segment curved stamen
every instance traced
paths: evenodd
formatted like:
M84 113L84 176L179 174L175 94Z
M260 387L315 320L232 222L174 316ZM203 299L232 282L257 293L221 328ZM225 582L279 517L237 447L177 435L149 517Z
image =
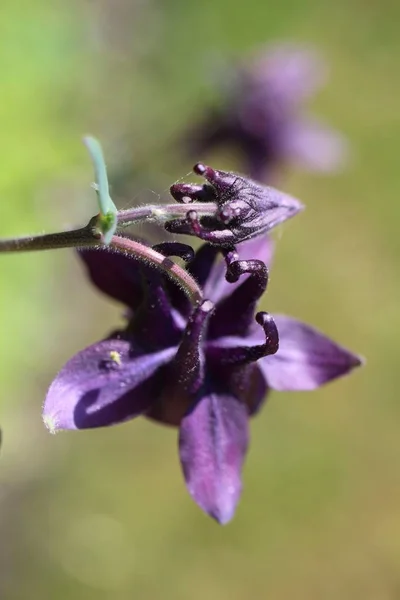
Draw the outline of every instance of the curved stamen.
M252 346L246 346L236 345L232 339L232 345L227 337L226 342L217 340L214 342L207 344L206 354L208 359L221 366L236 365L234 366L244 365L259 360L259 359L277 352L279 347L279 337L277 328L273 318L268 312L259 312L256 316L256 320L259 325L263 327L265 335L265 343Z
M213 184L219 181L218 172L212 168L200 162L194 165L193 170L194 173L205 178L208 181Z
M237 281L242 275L249 274L246 280L242 283L228 296L218 305L218 310L215 316L210 323L209 338L212 339L230 335L246 335L251 324L258 301L267 288L268 278L268 268L261 260L235 260L236 254L234 250L223 253L228 264L227 269L226 278L228 282L233 283Z
M172 363L173 383L177 383L190 393L194 393L198 391L203 381L203 354L201 348L202 337L209 318L211 313L214 308L214 304L208 300L204 300L193 312L189 319L176 355Z
M213 188L206 184L202 185L194 184L188 184L184 183L182 184L173 184L170 188L170 193L175 200L179 203L186 204L193 202L215 202L215 194Z
M216 220L214 224L216 228L212 229L206 229L200 222L199 216L197 210L191 210L187 212L186 219L176 219L166 222L164 226L168 232L189 235L194 235L204 241L220 246L225 246L230 247L236 242L236 238L233 232L228 229L218 229L218 226L223 226L222 221Z
M167 257L175 256L181 258L185 262L191 262L195 256L195 252L191 246L187 244L176 242L162 242L153 246L152 245L153 250L160 253Z

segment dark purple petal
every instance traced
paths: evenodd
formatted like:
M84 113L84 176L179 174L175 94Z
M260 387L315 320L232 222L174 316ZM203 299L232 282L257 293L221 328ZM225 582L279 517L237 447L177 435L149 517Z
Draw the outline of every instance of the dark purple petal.
M268 270L265 264L261 261L256 260L242 261L242 260L230 263L228 270L229 279L235 282L239 280L243 274L249 274L245 281L228 296L218 303L217 308L210 322L209 333L209 338L213 339L228 335L246 335L254 319L254 315L258 301L266 289L268 281Z
M238 287L242 285L249 276L249 274L245 274L236 283L228 283L225 278L225 274L227 269L225 261L221 254L218 261L214 263L210 271L204 286L204 296L211 299L214 303L218 303L224 298L229 295ZM240 260L262 260L268 267L271 265L274 248L273 240L269 236L265 235L240 244L237 249Z
M232 519L242 490L241 472L248 444L248 419L246 406L229 394L210 393L200 398L196 404L182 420L179 439L180 456L185 479L189 491L196 503L206 512L223 525Z
M143 280L145 292L142 304L135 312L129 324L128 329L129 335L144 349L149 352L168 347L178 345L182 334L182 323L177 319L169 298L165 288L165 279L160 273L153 269L143 268Z
M43 413L44 422L52 432L62 429L75 429L107 426L125 421L142 413L149 408L159 392L153 379L158 369L172 359L176 352L176 348L170 348L151 354L146 354L126 340L118 339L107 339L88 347L73 357L58 374L50 387L44 404Z
M278 351L279 345L279 340L278 331L274 320L272 316L265 312L259 312L256 316L257 323L263 328L264 334L264 338L263 343L259 344L248 343L247 337L231 337L221 338L208 342L206 348L207 359L221 366L231 365L232 367L236 367L257 361L266 356L274 354ZM236 343L232 340L237 340Z
M225 114L224 110L211 109L210 112L191 128L185 135L181 143L189 155L195 159L216 148L221 145L225 145L231 141L235 133L232 128L232 124L228 114Z
M236 353L239 346L243 348L244 344L259 344L262 340L262 334L260 329L260 336L255 339L255 337L249 338L237 337L233 336L221 338L212 342L207 343L206 350L208 376L210 376L222 386L241 401L246 404L250 416L256 414L259 410L267 396L269 389L264 375L262 371L259 367L260 361L246 364L239 366L225 361L225 357L231 353Z
M269 386L275 390L284 391L298 391L313 390L330 381L347 374L354 368L362 364L362 359L358 356L339 345L312 327L289 317L278 315L274 317L279 333L279 351L274 355L265 357L257 363L262 370ZM257 338L261 334L257 333Z
M306 169L324 172L334 171L343 167L346 161L348 154L348 146L343 136L334 130L323 125L315 120L304 120L291 123L282 133L282 151L287 159L296 163L301 167Z
M197 251L193 260L186 266L187 270L194 278L202 288L207 282L214 265L217 256L220 255L220 248L207 244L203 244ZM190 303L187 297L184 293L175 283L168 279L165 281L172 304L182 315L188 316L192 308ZM222 276L224 278L224 270L221 270ZM210 297L206 292L204 297Z
M78 252L80 257L86 265L90 279L101 291L131 308L136 309L141 303L143 299L143 284L142 282L141 263L131 257L109 250L105 247L100 250L87 249L83 249Z

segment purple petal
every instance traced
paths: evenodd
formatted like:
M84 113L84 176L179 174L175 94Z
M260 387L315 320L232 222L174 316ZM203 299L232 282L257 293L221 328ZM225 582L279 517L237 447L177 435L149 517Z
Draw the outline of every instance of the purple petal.
M259 344L262 340L260 329L257 335L249 338L233 336L222 337L217 340L207 342L206 349L206 354L209 368L214 370L214 376L218 381L222 381L224 386L242 402L246 404L250 416L256 415L264 402L269 392L269 388L267 382L263 373L259 366L261 362L252 363L241 366L224 364L224 359L228 351L236 352L238 346L245 344Z
M107 339L88 347L73 357L58 374L50 387L43 407L43 420L52 433L60 429L76 429L106 426L122 422L141 414L150 407L155 398L156 371L176 354L176 348L170 348L151 354L145 354L126 340L118 339Z
M146 286L145 299L140 306L134 313L129 325L129 332L133 339L148 352L152 352L159 349L174 346L178 344L182 335L182 323L179 319L179 315L173 309L169 298L165 288L165 281L161 275L154 269L149 269L143 268L143 282Z
M263 90L266 97L271 96L277 105L286 110L291 110L310 97L322 86L326 79L326 67L320 56L311 48L289 43L282 43L266 47L264 51L259 53L255 58L250 71L252 84L260 95Z
M220 250L218 247L205 243L197 250L194 258L186 267L188 271L194 278L201 288L207 282L216 260L217 256L221 257ZM168 279L165 282L172 305L183 315L187 317L191 314L192 307L187 297L184 293L175 283Z
M280 342L278 352L274 355L268 356L262 359L257 363L262 370L269 386L275 390L284 391L300 391L313 390L330 381L347 374L354 368L362 364L362 359L333 341L312 327L289 317L278 315L274 317L278 330Z
M339 133L321 124L315 120L305 120L291 123L282 134L282 151L286 159L295 161L301 168L323 172L327 172L339 170L344 167L348 157L348 146L344 137Z
M185 479L189 491L196 503L206 512L223 525L232 519L242 489L241 472L248 444L248 422L246 406L234 397L228 394L209 393L200 399L186 416L182 420L179 439L180 456Z
M78 254L85 264L87 268L89 277L95 286L107 295L134 309L140 305L143 299L143 287L142 280L141 263L128 256L104 249L100 250L85 249L79 251Z
M243 275L236 283L228 283L225 278L226 268L226 263L221 256L210 271L208 278L204 286L204 296L211 299L215 303L219 302L224 298L229 295L247 279L249 275ZM272 240L269 236L265 235L243 243L238 246L239 260L262 260L267 266L271 265L274 248L274 244Z
M235 282L245 274L250 274L239 287L236 287L231 294L219 302L215 313L211 320L208 335L209 339L213 339L229 335L246 336L249 331L254 320L255 311L259 300L265 291L268 283L268 270L265 264L261 261L235 261L229 264L229 282L233 277Z

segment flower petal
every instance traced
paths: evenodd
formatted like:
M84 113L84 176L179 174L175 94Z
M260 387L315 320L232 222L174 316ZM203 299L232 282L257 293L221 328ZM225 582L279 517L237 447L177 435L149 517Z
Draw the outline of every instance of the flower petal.
M141 303L143 299L143 293L142 274L140 268L142 263L132 258L122 254L111 251L102 247L102 250L85 249L79 250L78 254L85 264L87 268L89 276L94 285L104 293L108 295L135 310Z
M209 372L213 374L214 380L222 382L225 388L247 405L249 416L257 414L264 402L269 392L269 387L263 372L260 368L260 360L254 363L245 364L241 366L236 364L224 364L224 360L226 353L237 353L237 348L244 344L259 344L262 340L260 330L257 335L249 338L233 336L223 337L213 341L208 342L206 346L206 353Z
M246 406L230 394L209 393L201 397L198 401L182 420L179 439L180 456L185 479L189 491L196 503L206 512L220 523L225 524L232 518L242 489L241 472L248 444L248 419Z
M49 389L43 408L43 420L52 432L62 429L76 429L106 426L123 422L138 415L147 410L155 399L155 374L160 367L170 361L176 352L176 348L170 348L151 354L146 354L126 340L120 339L107 339L88 347L73 357L58 374Z
M278 43L267 47L256 56L249 72L252 84L260 96L263 92L265 98L272 97L277 105L288 111L292 111L303 102L310 97L322 86L326 79L326 67L320 56L310 47L288 43Z
M267 288L268 278L268 269L262 261L253 260L245 261L234 260L229 265L228 271L229 281L237 282L244 274L250 274L239 287L236 287L232 293L219 302L213 318L210 323L208 339L213 339L225 336L233 335L244 336L248 334L254 319L254 314L259 300Z
M142 303L134 313L129 324L129 335L144 349L149 353L159 349L178 345L182 334L182 323L176 312L172 307L170 300L165 288L165 280L163 276L154 269L150 269L145 267L138 267L142 270L143 282L145 286L144 299Z
M288 160L293 160L301 167L305 169L327 172L339 170L344 167L348 156L348 146L344 137L339 133L330 128L323 125L316 120L309 119L290 123L284 132L282 132L282 151Z
M280 344L278 352L274 355L268 356L262 359L257 363L262 370L269 386L275 390L284 391L298 391L313 390L330 381L347 374L354 368L362 364L362 359L333 341L312 327L289 317L278 315L274 317L279 333Z
M206 243L201 246L196 252L193 260L188 263L186 267L188 271L202 288L207 281L216 259L220 252L219 248ZM178 287L176 283L169 279L165 279L165 284L173 307L186 317L189 317L192 310L192 306L186 294Z
M243 275L236 283L228 283L225 278L226 268L226 264L221 255L219 260L215 263L209 274L206 282L204 286L204 297L210 298L215 303L219 302L224 298L229 295L247 279L249 275ZM267 234L243 243L238 246L238 254L240 260L261 260L269 267L271 263L274 249L274 244L271 238Z

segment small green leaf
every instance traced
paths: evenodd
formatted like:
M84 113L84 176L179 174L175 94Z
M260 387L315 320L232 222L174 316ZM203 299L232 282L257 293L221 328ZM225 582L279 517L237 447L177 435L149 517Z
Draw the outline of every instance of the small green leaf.
M95 179L94 188L98 198L100 213L98 224L103 236L103 243L109 244L117 226L117 209L109 194L109 186L105 162L101 146L97 139L90 136L85 136L84 142L89 152L94 167L95 175Z

